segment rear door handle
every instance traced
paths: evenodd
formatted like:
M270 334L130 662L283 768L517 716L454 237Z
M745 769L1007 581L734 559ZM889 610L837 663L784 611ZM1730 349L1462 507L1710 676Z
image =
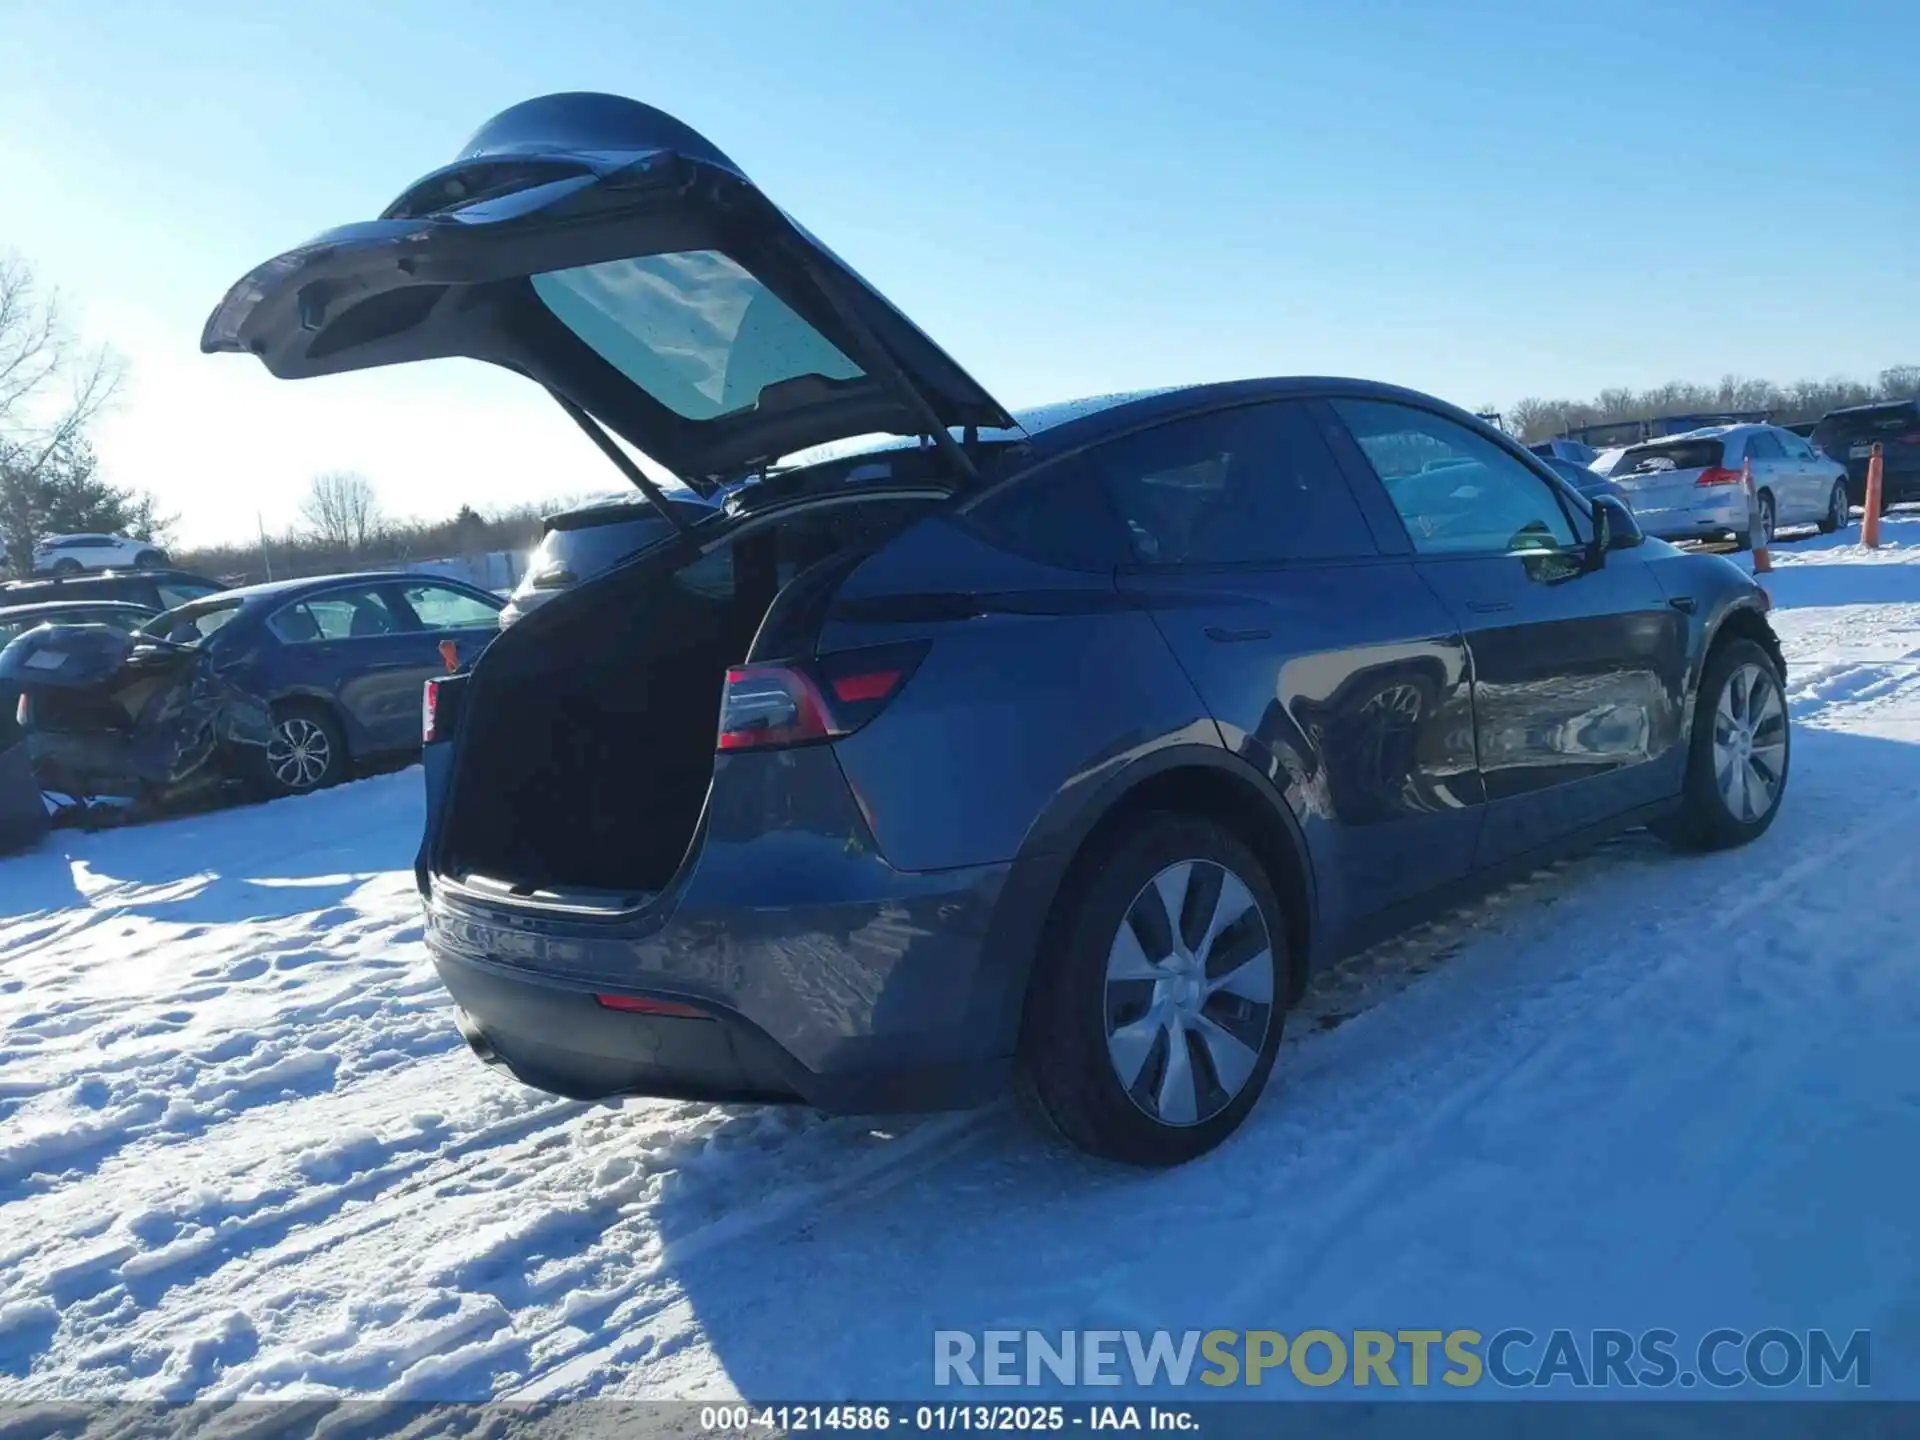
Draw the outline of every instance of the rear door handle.
M1513 608L1512 602L1501 600L1470 600L1466 602L1468 610L1478 613L1495 613L1508 611Z
M1230 643L1252 641L1270 638L1270 630L1261 628L1247 629L1232 629L1215 626L1207 626L1204 632L1209 639L1222 643Z

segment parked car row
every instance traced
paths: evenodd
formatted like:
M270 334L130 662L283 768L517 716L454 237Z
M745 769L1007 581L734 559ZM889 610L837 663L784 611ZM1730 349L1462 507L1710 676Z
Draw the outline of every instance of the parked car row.
M1920 500L1920 400L1893 400L1832 410L1819 421L1783 426L1757 421L1700 425L1595 452L1582 441L1563 437L1529 447L1550 462L1572 462L1613 481L1648 532L1666 540L1727 539L1740 549L1769 542L1779 528L1813 525L1826 534L1845 527L1852 507L1864 504L1869 461L1876 442L1882 451L1882 505ZM1746 500L1743 468L1751 462L1754 497Z
M1607 478L1627 495L1644 530L1667 540L1731 539L1739 550L1770 543L1778 527L1815 525L1825 533L1844 527L1850 515L1846 466L1822 454L1806 439L1770 423L1708 427L1628 447L1608 465ZM1745 478L1751 467L1752 495Z
M689 126L620 97L571 94L507 110L371 220L337 229L243 276L208 319L201 348L255 356L276 377L297 378L461 354L501 364L547 388L628 477L616 435L681 479L698 500L556 524L517 615L465 673L430 681L422 708L427 816L417 865L429 950L475 1055L553 1093L800 1102L850 1113L971 1106L1015 1084L1073 1144L1120 1161L1169 1165L1207 1152L1242 1124L1274 1065L1286 1014L1313 968L1598 836L1643 823L1689 849L1746 844L1774 823L1788 779L1784 663L1761 589L1736 563L1650 539L1616 496L1432 396L1361 380L1273 379L1193 386L1015 415ZM1738 461L1748 441L1716 434L1713 452L1626 467L1662 517L1658 482ZM879 433L909 438L772 476L768 460Z
M422 684L447 669L446 643L458 661L470 661L499 630L500 598L452 579L383 572L280 582L229 590L199 576L167 574L103 575L0 588L0 701L6 702L7 744L23 747L37 788L87 811L105 804L138 813L167 809L224 789L264 796L302 793L339 780L355 765L417 750ZM50 588L63 598L39 599Z

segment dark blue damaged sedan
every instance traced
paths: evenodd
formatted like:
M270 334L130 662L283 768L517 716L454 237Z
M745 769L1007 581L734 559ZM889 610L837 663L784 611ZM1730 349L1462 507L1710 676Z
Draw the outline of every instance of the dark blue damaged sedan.
M1761 590L1734 564L1646 539L1616 499L1584 496L1519 444L1448 403L1367 380L1292 378L1205 385L1015 415L704 138L669 116L615 96L559 94L506 110L372 220L335 230L245 275L209 319L203 349L247 353L289 379L454 355L504 365L546 389L666 522L657 541L563 592L500 634L466 674L429 683L423 709L429 806L418 866L431 952L477 1055L550 1092L796 1102L855 1113L977 1105L1015 1083L1076 1146L1123 1161L1160 1166L1200 1156L1236 1130L1266 1085L1288 1010L1315 968L1577 845L1641 824L1695 849L1752 842L1777 816L1789 772L1782 660ZM629 447L714 504L704 516L667 502Z

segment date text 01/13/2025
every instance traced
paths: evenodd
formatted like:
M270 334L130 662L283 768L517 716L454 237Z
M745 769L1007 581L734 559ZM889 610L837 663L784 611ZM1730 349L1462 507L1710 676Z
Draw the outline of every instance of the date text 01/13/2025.
M1187 1408L1152 1405L1026 1405L954 1404L876 1405L737 1404L701 1407L700 1430L715 1436L756 1436L827 1432L979 1433L989 1434L1054 1433L1074 1430L1192 1432L1199 1430L1199 1419Z

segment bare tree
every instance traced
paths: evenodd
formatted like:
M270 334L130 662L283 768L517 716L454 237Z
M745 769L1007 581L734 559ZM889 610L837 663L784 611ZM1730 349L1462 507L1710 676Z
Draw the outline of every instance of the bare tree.
M0 543L16 573L26 572L37 540L61 529L143 529L142 538L153 538L164 525L155 515L151 499L107 484L98 477L86 437L90 425L113 400L123 379L123 364L109 348L81 348L64 318L58 294L42 288L28 265L18 257L0 253Z
M317 539L349 554L358 555L380 534L381 518L378 498L370 481L358 472L334 471L315 476L300 509L303 520Z

